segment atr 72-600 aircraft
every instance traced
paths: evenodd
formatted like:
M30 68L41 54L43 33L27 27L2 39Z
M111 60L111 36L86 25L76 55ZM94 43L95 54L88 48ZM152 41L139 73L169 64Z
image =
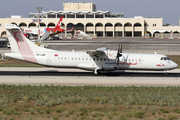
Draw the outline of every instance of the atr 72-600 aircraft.
M121 49L119 45L118 51L110 50L106 48L99 48L95 50L89 50L85 52L64 52L38 47L24 36L19 27L13 24L8 24L4 26L7 30L7 34L11 47L12 53L6 53L4 54L5 56L14 58L27 61L34 63L52 67L69 68L76 68L94 71L94 74L99 74L97 73L105 71L122 70L143 70L162 71L166 71L174 69L178 67L178 65L174 62L170 60L167 56L158 54L140 54L122 53L122 46L121 44Z

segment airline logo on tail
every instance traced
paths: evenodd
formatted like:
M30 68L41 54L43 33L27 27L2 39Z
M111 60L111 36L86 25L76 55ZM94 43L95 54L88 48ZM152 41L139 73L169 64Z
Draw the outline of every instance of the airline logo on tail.
M38 63L35 57L34 56L33 52L31 48L26 40L25 36L23 34L20 30L15 30L17 31L12 31L12 34L16 41L18 46L18 48L24 60L36 63Z
M60 28L62 23L63 17L63 15L58 22L56 27L53 29L62 29Z
M48 32L50 37L52 35L58 34L65 31L73 31L74 27L72 29L64 30L66 29L61 29L61 28L63 17L61 17L57 24L55 28L45 28L45 33L47 33ZM45 39L45 38L44 37L44 39Z

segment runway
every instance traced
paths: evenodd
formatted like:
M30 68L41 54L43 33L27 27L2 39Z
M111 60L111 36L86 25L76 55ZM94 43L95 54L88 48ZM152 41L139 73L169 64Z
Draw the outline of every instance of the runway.
M27 85L64 85L73 86L92 85L113 86L180 86L180 70L178 69L171 71L167 76L163 71L157 72L143 71L129 71L123 72L119 71L109 72L105 74L95 75L91 72L77 69L70 69L48 68L7 68L1 67L0 70L0 84L4 84Z

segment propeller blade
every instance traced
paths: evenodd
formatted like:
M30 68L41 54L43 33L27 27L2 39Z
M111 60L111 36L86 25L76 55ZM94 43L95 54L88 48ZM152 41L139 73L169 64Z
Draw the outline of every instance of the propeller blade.
M121 52L122 54L122 43L120 47L120 42L119 44L117 54L116 58L117 60L117 67L119 67L119 57L123 56L122 55Z
M122 43L121 46L120 53L122 53Z
M119 42L118 51L118 55L120 51L120 44Z

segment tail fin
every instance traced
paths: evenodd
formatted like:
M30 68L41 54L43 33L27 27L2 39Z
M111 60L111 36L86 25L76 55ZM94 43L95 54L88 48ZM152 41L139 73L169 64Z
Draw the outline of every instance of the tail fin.
M63 15L58 22L55 28L56 29L60 29L62 23L63 17Z
M32 55L34 51L52 51L54 50L45 49L47 48L42 48L38 46L37 46L32 42L28 39L26 38L22 32L19 27L13 24L6 24L5 27L7 32L7 36L9 40L11 48L11 51L14 53L21 53L21 55Z

